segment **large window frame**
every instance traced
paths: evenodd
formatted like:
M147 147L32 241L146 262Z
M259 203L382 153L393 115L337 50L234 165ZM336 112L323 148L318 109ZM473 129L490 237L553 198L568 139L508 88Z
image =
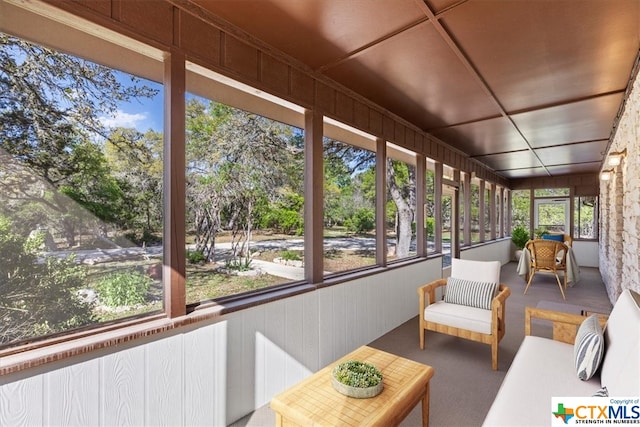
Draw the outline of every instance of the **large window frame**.
M52 47L165 84L164 106L165 114L164 143L165 155L164 178L164 247L163 280L165 292L164 313L79 332L1 352L0 356L21 353L28 359L27 350L48 345L64 343L68 356L115 344L114 333L126 340L172 329L202 319L242 309L273 298L313 291L319 287L338 283L412 262L422 262L428 257L442 257L441 208L444 181L455 180L460 171L447 168L443 176L443 162L430 163L424 154L405 149L397 150L386 147L393 138L382 138L382 128L373 142L377 156L406 158L407 154L416 164L416 206L425 206L425 178L428 164L435 164L435 251L429 252L426 247L426 229L416 226L417 254L394 263L387 263L384 233L377 233L377 263L364 271L347 272L325 280L322 270L322 220L319 207L322 203L322 194L313 188L322 174L321 145L323 123L330 114L320 109L305 108L271 95L267 91L243 84L211 69L210 65L177 49L159 48L157 43L144 43L86 21L79 17L62 12L55 7L38 3L30 12L44 23L30 27L39 28L41 32L27 35L9 19L2 21L4 31L36 41L49 41ZM313 254L305 267L305 281L259 291L251 294L224 298L188 309L185 298L185 94L196 86L205 91L216 91L216 99L226 101L221 96L234 100L230 105L260 114L261 107L271 112L264 115L304 129L306 166L305 187L309 197L305 201L305 251ZM377 199L376 230L384 230L385 180L377 179ZM95 335L95 340L79 350L75 339ZM416 221L419 225L426 221L424 209L416 208ZM385 176L384 166L377 167L377 178ZM50 34L74 34L69 37L48 38ZM205 74L206 80L198 80L193 74ZM271 114L283 114L288 118L278 119ZM54 21L43 17L48 15L60 17ZM45 357L30 366L50 360ZM357 131L348 137L358 139ZM463 212L470 211L467 203ZM456 242L460 241L455 228Z

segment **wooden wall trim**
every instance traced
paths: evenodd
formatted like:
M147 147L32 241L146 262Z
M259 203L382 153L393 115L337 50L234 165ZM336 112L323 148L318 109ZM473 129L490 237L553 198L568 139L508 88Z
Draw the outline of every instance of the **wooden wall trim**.
M508 180L454 148L402 118L279 51L187 0L167 0L151 2L135 2L111 0L111 7L98 7L93 0L44 0L55 6L133 38L166 50L177 49L183 52L187 60L193 59L202 65L227 76L307 108L322 108L324 114L366 132L466 172L470 173L475 171L477 176L503 186L509 186ZM179 19L173 20L174 13L179 14ZM281 82L275 76L284 76Z
M164 135L164 231L163 235L164 249L163 275L165 311L170 318L186 315L186 262L183 252L177 248L185 248L186 183L185 178L185 90L185 60L183 54L176 52L169 55L165 60Z
M307 110L305 114L305 130L304 137L305 177L304 186L305 190L304 219L305 228L304 253L313 255L305 263L305 280L311 284L320 283L323 279L323 185L324 178L323 163L323 115L317 110Z
M510 180L510 184L509 188L513 190L523 190L541 188L563 188L565 187L572 188L576 196L598 196L600 183L599 174L593 173L591 174L580 174L549 177L535 177Z

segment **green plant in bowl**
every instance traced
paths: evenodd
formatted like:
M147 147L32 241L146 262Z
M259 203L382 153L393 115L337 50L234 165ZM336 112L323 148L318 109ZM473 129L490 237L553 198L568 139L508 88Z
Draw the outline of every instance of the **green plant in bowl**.
M356 360L349 360L335 366L332 371L332 383L335 389L341 393L351 397L362 398L374 397L382 391L383 387L383 375L374 365Z

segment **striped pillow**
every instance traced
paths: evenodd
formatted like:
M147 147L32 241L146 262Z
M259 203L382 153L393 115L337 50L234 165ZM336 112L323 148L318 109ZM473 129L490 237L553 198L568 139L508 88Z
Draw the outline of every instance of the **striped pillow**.
M602 360L604 352L604 341L603 332L598 319L597 315L592 315L583 321L578 330L574 345L574 356L576 369L578 378L585 381L591 378L598 369Z
M448 303L470 306L488 310L491 309L491 303L496 294L498 287L497 283L474 281L449 277L447 280L446 291L444 301Z

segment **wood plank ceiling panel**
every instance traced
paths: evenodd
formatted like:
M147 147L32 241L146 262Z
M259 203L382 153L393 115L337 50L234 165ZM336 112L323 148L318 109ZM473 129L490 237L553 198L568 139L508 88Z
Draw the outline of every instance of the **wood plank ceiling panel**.
M640 0L579 1L573 0L507 1L459 0L190 0L247 34L318 73L322 73L487 165L506 178L592 172L597 172L604 158L603 148L611 133L640 49Z
M376 0L375 4L368 0L331 1L308 0L215 0L192 0L197 4L250 34L296 59L313 69L317 69L340 60L350 53L357 50L370 43L425 19L414 0Z
M472 122L444 128L434 129L430 133L439 138L452 144L471 156L479 156L494 153L523 150L530 148L522 137L507 119L503 117L499 117L490 119Z
M381 105L412 121L423 129L445 126L449 124L497 116L499 112L488 97L429 22L425 22L355 55L347 61L325 71L328 76L364 95ZM420 46L418 50L407 49L406 46ZM467 100L464 104L460 103L460 99Z
M637 51L640 38L640 3L636 0L609 0L588 2L562 1L523 2L501 1L468 1L446 15L442 22L483 77L507 112L512 113L625 90L634 58L629 52Z

